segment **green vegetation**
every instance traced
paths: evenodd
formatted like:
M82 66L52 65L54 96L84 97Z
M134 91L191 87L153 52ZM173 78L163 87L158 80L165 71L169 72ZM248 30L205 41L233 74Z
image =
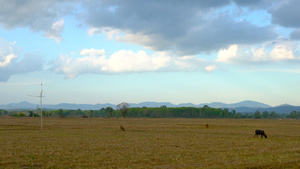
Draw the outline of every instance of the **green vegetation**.
M121 117L152 118L233 118L266 119L276 119L289 118L300 119L300 111L293 111L288 114L280 114L273 111L271 112L265 111L263 112L257 111L254 113L240 113L235 111L234 109L230 110L226 108L223 109L219 108L213 108L206 106L201 108L191 107L181 107L171 108L164 106L159 107L155 108L146 108L148 107L136 108L138 107L129 108L129 104L125 103L118 104L117 110L115 110L111 107L103 108L99 110L65 110L61 109L57 110L51 110L43 111L43 116L46 117L50 116L53 117L84 117L88 118L95 117ZM32 110L26 111L12 111L0 110L0 115L4 116L6 115L18 117L18 113L23 113L27 116L32 117L36 117L40 115L40 111L33 112Z
M43 123L43 131L40 131L40 118L34 117L26 118L0 117L0 168L300 168L300 121L291 119L217 119L165 118L73 118L45 117ZM266 131L268 138L254 138L254 132L257 128ZM119 127L121 123L126 129L124 133ZM209 123L209 130L204 126Z
M234 109L230 110L226 108L225 109L217 108L212 108L207 106L201 107L203 108L187 107L168 108L165 106L163 106L159 108L149 108L145 107L141 108L130 108L127 116L130 117L137 117L160 118L248 118L253 119L251 118L259 119L263 118L264 119L288 118L300 118L300 111L298 112L294 111L289 114L278 114L272 111L271 113L265 111L261 114L258 110L254 113L247 113L243 114L241 113L237 113Z
M112 107L106 107L105 110L104 110L107 115L109 115L109 117L111 117L115 116L115 115L114 111Z

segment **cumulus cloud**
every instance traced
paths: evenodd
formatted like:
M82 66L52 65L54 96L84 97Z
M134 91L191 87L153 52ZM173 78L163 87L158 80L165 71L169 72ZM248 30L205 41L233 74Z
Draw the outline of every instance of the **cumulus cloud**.
M272 23L277 24L278 24L285 27L300 28L300 17L299 13L300 1L298 0L285 0L287 1L283 1L273 8L268 11L272 14Z
M10 43L12 42L8 42L2 39L0 39L0 68L3 68L9 66L18 56L19 50L15 47L15 43L17 42Z
M26 54L21 59L20 54L20 50L16 47L15 46L15 41L14 43L10 43L4 40L0 39L0 81L4 82L8 80L10 76L14 75L15 74L20 74L29 72L42 70L43 66L42 58L38 56L33 54Z
M238 45L232 45L227 49L221 49L218 54L217 56L217 60L215 61L222 62L227 62L233 60L234 60L234 57L235 59L237 55Z
M131 0L127 1L117 0L112 1L100 0L89 0L84 3L79 0L45 0L41 1L29 0L24 1L12 0L8 1L0 0L1 5L0 8L0 24L7 29L13 29L19 27L27 27L34 31L43 32L45 37L51 38L59 42L63 39L61 33L64 28L64 22L61 18L67 15L73 15L89 27L88 33L90 36L102 33L106 34L109 39L113 39L124 42L138 44L157 51L174 50L183 55L205 53L219 50L227 47L233 44L244 45L263 43L278 38L274 25L262 26L244 20L237 22L235 16L229 11L224 12L223 8L231 10L235 10L240 7L248 9L263 10L267 10L272 16L272 23L287 27L300 28L300 15L298 15L298 8L300 4L298 0L275 1L271 0L219 0L209 1L205 0L191 1L172 0L156 1L158 0L150 1ZM291 36L297 39L299 33L295 32Z
M0 67L3 67L8 65L11 61L13 59L17 57L15 54L12 53L5 56L6 55L2 55L2 57L0 53L0 59L1 59L0 62ZM1 61L2 59L2 63Z
M81 74L89 73L112 74L142 72L169 71L189 71L198 70L206 64L205 60L197 58L194 56L174 57L172 53L168 52L157 52L149 56L145 51L134 52L130 50L121 50L114 53L109 56L107 56L103 49L99 50L93 49L84 49L79 53L84 57L71 57L68 55L61 55L54 63L54 71L58 73L64 73L68 78L72 79L76 77ZM210 71L211 69L207 70Z
M295 30L290 34L291 39L294 40L298 40L299 42L300 38L300 28Z
M0 22L5 28L9 29L13 29L19 27L28 27L34 31L39 31L48 29L55 21L63 16L68 14L72 14L75 7L79 1L73 0L45 0L41 1L31 0L22 1L16 0L10 0L8 1L4 0L0 0L1 5L0 8L1 13L0 14Z
M280 45L276 45L274 49L270 52L270 55L273 60L290 60L295 59L294 55L292 51L288 46Z
M118 41L137 44L156 51L164 51L173 50L182 55L190 55L214 52L234 44L243 45L251 45L266 42L278 38L274 25L260 26L245 20L237 21L236 17L229 11L224 12L223 7L233 10L240 7L250 9L264 10L269 9L273 23L288 27L299 28L299 18L298 11L299 1L295 0L280 1L266 0L219 0L209 1L205 0L191 1L172 0L156 1L149 1L132 0L126 1L118 0L110 1L102 0L98 1L94 0L89 0L83 3L79 0L47 0L41 1L29 0L25 1L11 0L10 1L0 0L4 5L0 6L0 24L7 29L13 29L19 27L27 27L34 31L43 32L45 37L51 38L59 42L63 39L61 33L64 28L64 20L60 19L67 15L73 15L89 28L88 33L91 36L102 33L106 34L109 39L114 39ZM298 37L296 32L292 37Z
M295 28L295 30L291 32L290 37L293 40L300 40L300 17L299 13L300 1L298 0L284 0L286 1L281 1L271 9L269 11L270 14L272 14L272 22L273 24L277 24L284 27L291 28Z
M182 55L191 54L196 54L205 52L209 52L220 49L235 43L240 44L253 44L262 42L266 40L270 40L277 36L274 30L271 26L263 27L259 27L245 21L238 22L231 20L227 18L216 18L209 20L202 20L200 25L194 25L181 31L185 31L178 34L170 35L168 33L164 32L163 28L158 32L153 32L149 34L145 33L141 31L134 33L132 31L126 30L122 31L124 35L119 35L115 36L115 40L129 43L138 44L150 49L157 51L172 50L176 51Z
M45 36L51 39L55 39L57 43L61 43L59 42L63 39L61 34L64 29L64 20L62 19L58 20L57 22L53 23L50 29L46 30L45 34L44 32L44 36Z
M295 44L291 41L277 41L279 42L275 43L271 46L265 45L267 46L255 47L244 46L232 45L225 49L220 50L217 56L216 62L220 62L235 63L244 64L265 63L279 62L298 61L300 60L300 56L295 55L297 49Z
M136 0L126 1L117 0L115 1L105 1L89 3L84 5L84 9L87 11L85 16L81 17L84 22L92 27L89 32L90 35L97 33L102 32L104 28L121 31L123 35L116 36L115 40L142 45L153 50L158 51L172 50L177 51L183 55L215 51L229 46L233 44L253 44L260 43L274 39L278 36L274 27L270 25L262 27L246 21L242 21L236 22L234 18L228 14L218 13L217 11L221 6L231 5L231 0L217 1L158 1L154 1L148 2ZM250 4L253 6L261 1L256 1ZM121 32L113 32L114 35ZM113 7L114 10L109 10ZM237 2L244 4L240 1Z
M62 18L67 15L72 15L88 28L87 33L91 36L104 34L110 39L120 42L137 44L154 51L154 55L149 55L142 51L136 52L125 50L116 52L108 57L104 50L86 49L80 52L82 57L78 58L62 55L56 63L56 71L65 73L71 78L83 73L91 72L98 73L110 73L172 70L170 65L174 66L174 70L200 69L191 61L200 61L193 55L219 52L216 61L221 62L250 63L261 63L292 60L298 59L296 49L285 44L277 44L271 47L263 45L257 48L257 44L265 44L277 39L279 35L276 30L277 25L295 29L290 35L292 40L299 40L300 15L298 13L299 0L276 1L272 0L219 0L209 1L205 0L185 1L179 0L149 1L131 0L125 1L121 0L105 1L89 0L82 4L79 0L46 0L42 1L28 0L24 1L12 0L8 1L0 0L0 25L7 29L22 27L28 28L35 32L42 32L45 37L53 39L58 43L63 40L62 33L64 29L65 22ZM259 25L248 20L239 20L232 10L241 10L260 10L268 11L272 19L272 24ZM6 67L16 60L20 60L19 54L11 53L2 56L0 63L1 67ZM216 67L203 65L203 71L213 71ZM160 67L155 59L162 62ZM79 68L80 62L84 63L82 68ZM124 62L117 66L120 59ZM146 61L152 64L147 65ZM173 53L164 51L172 51Z
M54 39L58 42L62 41L61 32L63 29L63 22L62 17L68 14L72 14L75 7L78 3L78 1L66 0L62 1L58 0L45 0L41 1L31 0L22 1L16 0L10 0L8 1L4 0L0 0L0 4L2 4L0 7L0 25L7 29L12 29L20 27L27 28L35 32L44 32L44 36L50 38Z

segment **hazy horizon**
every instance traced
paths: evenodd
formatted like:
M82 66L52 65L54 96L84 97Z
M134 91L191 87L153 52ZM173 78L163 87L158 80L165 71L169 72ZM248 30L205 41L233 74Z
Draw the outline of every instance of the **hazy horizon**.
M27 95L38 96L43 85L44 104L72 103L83 104L111 103L116 104L123 102L138 103L149 101L158 102L169 102L174 104L187 103L199 104L203 103L220 102L228 104L249 100L260 102L273 106L288 104L298 106L300 98L299 91L300 77L300 16L299 11L300 1L294 0L260 0L254 1L234 0L212 1L201 0L197 1L181 1L177 0L155 1L141 1L137 0L127 1L118 0L114 1L95 0L85 1L80 0L66 1L52 0L32 1L1 0L0 12L0 104L18 103L24 101L32 103L39 103L39 99Z
M232 104L238 104L248 102L256 104L263 104L267 106L273 107L285 105L296 106L300 106L300 105L294 105L286 103L284 103L277 105L271 105L261 102L259 102L251 100L244 100L242 101L230 103L220 102L215 102L197 103L192 103L188 102L182 103L177 103L177 104L170 102L166 101L160 102L151 101L137 102L132 102L128 104L140 105L138 104L149 103L158 103L156 104L164 103L171 104L176 106L177 105L186 105L191 104L197 106L202 105L219 104L231 105ZM120 103L108 103L110 102L98 103L93 104L87 103L72 103L64 102L53 104L48 104L43 102L43 105L51 105L68 104L72 104L85 105L83 104L91 105L95 105L99 104L103 105L108 104L116 105ZM21 102L13 102L5 104L0 104L1 105L15 104L24 103L35 104L39 106L40 105L40 101L35 103L33 102L23 101L19 101ZM250 105L249 107L251 107Z

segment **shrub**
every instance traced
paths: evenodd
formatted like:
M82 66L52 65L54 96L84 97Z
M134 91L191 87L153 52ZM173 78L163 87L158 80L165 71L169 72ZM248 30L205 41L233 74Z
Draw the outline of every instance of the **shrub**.
M20 113L19 112L18 117L24 117L27 116L23 113Z

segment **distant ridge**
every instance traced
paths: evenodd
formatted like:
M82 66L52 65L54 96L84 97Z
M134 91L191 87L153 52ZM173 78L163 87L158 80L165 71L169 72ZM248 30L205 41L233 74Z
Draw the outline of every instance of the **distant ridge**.
M111 107L115 108L116 106L117 105L107 103L105 104L94 104L96 105L88 104L77 104L63 103L59 103L61 104L53 105L45 105L44 107L47 109L64 109L79 110L77 109L86 110L99 110L103 108L110 107Z
M259 108L270 108L271 106L266 104L254 101L246 100L247 101L237 102L239 103L229 104L233 107L244 107Z
M135 103L129 103L130 105L130 107L159 107L164 105L168 107L175 107L177 106L169 102L142 102L137 104Z
M240 107L259 108L268 108L272 106L266 104L254 101L246 100L247 101L237 102L239 103L228 104L220 102L204 103L198 105L190 103L182 103L177 105L167 102L142 102L137 104L133 103L130 104L132 108L133 107L159 107L163 105L167 106L168 107L202 107L205 105L216 108L233 108Z
M266 111L271 112L273 111L277 113L289 113L292 111L300 111L300 106L295 106L284 104L277 106L273 107L269 105L262 103L254 101L247 100L236 103L228 104L220 102L204 103L198 105L190 103L183 103L176 105L169 102L149 102L133 103L129 103L130 107L159 107L163 106L172 107L202 107L205 105L215 108L224 108L233 109L237 112L244 113L253 113L257 111L257 110L261 112ZM99 110L103 108L110 107L116 109L116 105L108 103L102 104L75 104L65 103L55 104L56 105L47 104L43 105L43 108L48 109L66 109L75 110L79 109L84 110ZM40 105L29 103L25 101L18 103L12 103L4 105L0 105L0 109L15 110L19 110L23 109L30 110L35 109Z

